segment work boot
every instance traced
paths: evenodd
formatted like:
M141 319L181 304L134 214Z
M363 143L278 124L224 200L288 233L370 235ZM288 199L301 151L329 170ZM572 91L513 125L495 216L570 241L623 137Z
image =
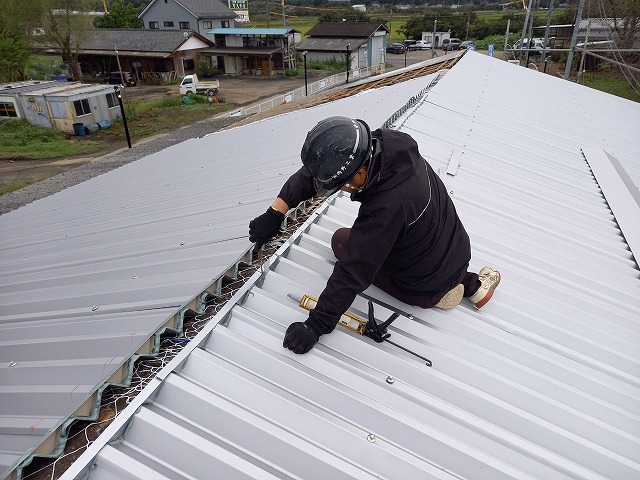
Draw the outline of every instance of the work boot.
M473 295L469 297L470 301L474 304L477 309L479 309L487 303L491 298L501 279L500 273L496 270L490 267L483 267L478 274L481 284L477 291Z
M464 291L464 286L461 284L459 284L445 294L435 306L441 309L449 309L454 307L458 305L461 301L463 297Z

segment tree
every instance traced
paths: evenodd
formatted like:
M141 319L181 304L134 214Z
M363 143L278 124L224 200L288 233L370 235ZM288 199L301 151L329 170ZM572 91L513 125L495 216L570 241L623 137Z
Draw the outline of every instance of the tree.
M44 31L42 42L48 47L58 52L69 69L74 80L82 81L82 74L78 61L78 54L82 45L90 35L95 33L90 16L86 15L96 3L90 0L39 0L40 23Z
M20 0L2 0L0 3L0 81L10 81L23 80L25 68L28 62L29 56L29 46L30 38L36 25L33 21L32 17L24 14L24 2Z
M111 6L109 11L102 17L96 18L94 21L94 26L98 28L143 28L143 21L137 18L139 12L136 7L124 0L116 0Z

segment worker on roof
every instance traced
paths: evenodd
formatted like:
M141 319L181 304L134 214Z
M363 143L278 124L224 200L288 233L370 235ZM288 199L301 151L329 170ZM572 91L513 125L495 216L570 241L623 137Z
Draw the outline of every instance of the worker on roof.
M332 236L332 249L338 261L316 305L305 322L295 322L287 328L283 346L302 355L311 350L321 335L332 332L357 295L373 284L402 302L418 307L447 309L458 305L465 296L478 309L489 301L500 281L500 272L485 266L478 274L467 271L471 255L470 240L442 181L419 152L417 144L411 136L394 130L382 129L372 132L364 121L341 117L330 117L320 122L308 133L301 152L303 167L289 178L270 208L249 223L250 241L255 242L258 249L278 232L287 210L316 195L327 196L341 189L351 194L351 200L362 203L352 228L339 228Z

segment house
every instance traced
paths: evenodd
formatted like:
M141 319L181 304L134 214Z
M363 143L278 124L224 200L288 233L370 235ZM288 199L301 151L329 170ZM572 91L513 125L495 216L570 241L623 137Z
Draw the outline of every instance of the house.
M215 45L211 47L200 50L199 54L203 56L209 56L213 65L227 74L274 75L295 67L295 45L300 42L300 32L294 29L288 28L217 28L208 32L209 37L214 39Z
M50 81L44 82L29 81L0 85L0 118L9 118L24 119L33 125L58 129L70 133L78 133L77 128L93 125L97 129L96 125L106 121L111 122L120 116L119 103L112 85L99 85Z
M430 32L422 32L422 36L421 38L424 42L429 43L434 45L434 48L441 48L443 40L451 38L451 31L443 32L435 31L435 44L433 41L434 35L433 31Z
M169 29L192 30L204 36L208 36L211 30L217 28L229 28L234 27L237 14L219 0L152 0L138 16L143 21L145 29L159 30ZM242 4L234 4L240 8Z
M350 71L384 64L386 45L386 35L391 32L383 23L371 22L319 22L306 33L309 38L303 40L296 48L298 52L306 51L308 60L336 60L342 63L348 53L350 57Z
M78 59L84 76L99 77L112 71L130 71L141 81L169 81L196 71L199 56L198 50L213 46L213 42L196 32L184 30L113 29L112 29L98 29L95 34L83 41L80 46Z

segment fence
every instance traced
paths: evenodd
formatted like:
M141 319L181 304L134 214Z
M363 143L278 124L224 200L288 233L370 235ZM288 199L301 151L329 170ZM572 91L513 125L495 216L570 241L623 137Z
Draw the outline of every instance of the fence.
M305 95L305 88L304 86L281 95L277 96L258 104L240 108L229 113L229 116L240 116L251 115L263 112L280 105L304 98L318 93L336 86L346 84L347 78L347 72L342 72L312 83L307 85L307 91L308 95ZM350 81L374 75L380 72L379 67L375 66L358 69L349 72L349 77Z

